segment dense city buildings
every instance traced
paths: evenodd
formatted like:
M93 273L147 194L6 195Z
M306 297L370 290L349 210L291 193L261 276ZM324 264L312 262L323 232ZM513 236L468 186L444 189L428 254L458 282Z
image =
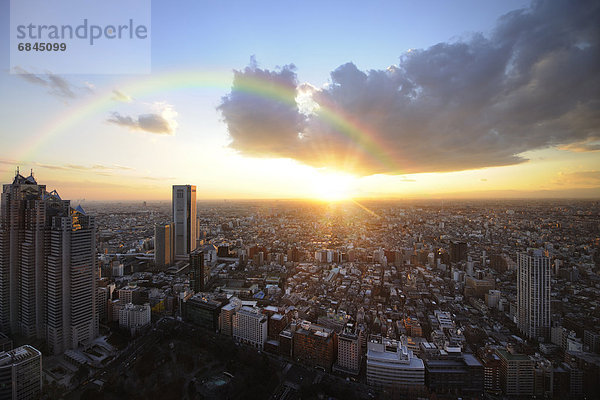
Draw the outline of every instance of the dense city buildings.
M158 229L172 227L173 203L111 204L92 203L73 209L69 202L36 186L33 177L17 179L36 200L20 203L24 211L37 207L48 216L40 227L44 246L42 276L54 288L69 282L74 294L96 292L79 303L95 310L85 314L66 308L62 315L76 315L81 323L73 324L66 342L52 342L45 332L40 339L47 343L49 354L60 354L67 365L87 365L94 371L104 370L94 354L100 354L92 321L102 320L108 336L121 335L143 341L166 321L181 325L178 331L204 344L218 336L230 341L224 352L247 349L286 364L356 383L360 389L402 397L429 396L478 398L482 395L560 398L582 398L598 391L600 379L600 318L595 311L600 302L595 292L599 279L597 204L593 202L522 204L518 202L418 203L366 202L369 211L347 203L321 204L302 202L198 202L196 249L169 264L164 252L170 241L161 237ZM68 263L77 270L67 281L51 278ZM58 304L60 291L43 287L42 305L52 296L52 305ZM27 263L31 239L20 246L19 266ZM42 322L62 316L45 305ZM35 212L22 211L34 221ZM16 315L29 315L22 306ZM74 248L78 258L69 261ZM96 279L88 266L95 265Z
M418 363L416 384L409 388L410 393L429 391L444 396L476 397L480 394L534 393L559 398L561 393L594 393L595 366L600 364L595 352L600 319L592 313L581 326L582 297L587 304L599 301L593 295L597 224L589 223L596 203L549 206L545 202L522 205L518 202L480 203L411 204L373 203L367 205L374 215L351 205L320 205L305 203L199 203L198 224L198 249L204 257L191 256L175 262L168 270L153 269L152 250L145 250L145 240L154 233L140 228L140 220L159 221L169 219L169 205L147 205L148 213L120 206L139 232L137 243L130 240L125 231L118 234L131 245L111 257L101 257L103 265L119 265L125 274L110 278L125 301L147 302L162 315L180 316L186 322L233 339L241 345L280 356L299 365L359 380L375 389L399 393L401 384L377 381L376 363L411 377L411 363ZM535 254L534 248L550 261L551 340L541 342L524 334L518 329L519 253ZM396 343L393 355L400 360L390 363L390 354L369 351L368 335ZM198 266L203 266L204 287L197 287ZM559 237L576 244L570 246L554 245L552 240ZM123 306L112 300L107 308L118 312ZM515 367L522 378L515 381ZM111 220L98 208L103 220Z
M550 281L551 277L550 266L550 259L543 255L542 250L532 250L518 254L517 291L517 311L518 325L521 332L529 338L549 338L550 334Z
M0 399L27 400L39 399L42 394L42 356L41 352L29 345L24 345L13 350L5 351L0 353Z
M192 185L173 185L172 196L172 210L174 229L173 240L174 238L174 254L177 259L186 259L192 251L196 248L197 231L196 214L197 216L196 195L196 186Z

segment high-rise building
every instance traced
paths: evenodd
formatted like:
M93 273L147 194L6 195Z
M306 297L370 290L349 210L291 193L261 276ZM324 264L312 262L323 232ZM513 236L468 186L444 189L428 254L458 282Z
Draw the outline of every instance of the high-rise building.
M358 331L354 325L348 324L338 336L338 356L336 365L336 369L340 370L344 372L356 375L360 372L360 368L362 360L362 356L360 339L361 331Z
M484 369L484 378L483 387L485 392L494 395L498 395L502 393L501 376L500 377L501 364L500 357L496 353L494 348L490 347L479 348L478 352Z
M521 332L529 338L549 337L550 329L550 282L551 276L550 259L544 256L542 250L536 249L537 250L529 249L528 252L518 253L517 297L517 323Z
M196 213L197 209L196 200L196 186L192 185L173 185L172 200L174 231L174 251L176 259L187 260L188 256L196 247L197 232Z
M155 224L155 248L154 259L156 267L170 267L174 260L174 250L173 246L174 242L174 226L173 222L168 224Z
M28 338L42 338L44 334L44 247L46 231L46 199L52 195L46 192L46 185L38 185L32 174L26 178L17 171L13 183L4 185L1 199L0 226L0 326L3 333L20 334Z
M29 345L25 345L12 350L0 353L0 399L27 400L39 399L42 394L42 355L38 350Z
M33 176L25 177L17 171L13 183L4 185L0 205L1 209L0 226L0 330L5 333L20 334L30 339L34 338L46 340L50 351L57 354L96 337L98 332L98 316L96 310L96 229L94 217L86 214L81 207L71 208L68 200L62 200L56 191L47 192L45 185L39 185Z
M466 242L462 242L452 241L450 244L450 262L458 262L463 261L467 259L467 255L468 247Z
M197 293L201 292L205 290L205 286L208 280L208 269L205 265L204 260L204 255L203 251L196 250L191 253L189 257L190 267L190 286L192 290Z
M91 341L98 335L99 323L96 304L97 282L97 271L95 267L96 257L96 227L94 217L86 214L80 206L75 209L70 209L69 215L61 214L50 218L50 228L48 234L48 248L46 274L46 326L48 347L53 354L60 354L66 350L76 348L81 344Z
M107 310L107 305L109 298L109 289L106 287L98 287L97 292L97 297L96 301L99 321L104 322L108 321Z

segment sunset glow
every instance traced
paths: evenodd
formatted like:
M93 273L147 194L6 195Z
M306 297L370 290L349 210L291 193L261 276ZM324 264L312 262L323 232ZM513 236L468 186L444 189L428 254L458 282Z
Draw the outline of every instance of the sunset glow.
M337 173L324 173L317 177L313 183L312 193L315 199L326 201L334 201L347 200L356 195L353 188L355 178L349 175Z
M52 71L19 69L20 74L1 73L0 179L10 181L17 166L33 172L69 198L107 200L168 200L170 185L188 182L198 186L198 199L241 198L308 198L328 200L355 198L476 198L563 197L592 198L600 196L600 162L594 105L596 91L579 82L596 82L580 72L568 73L569 96L552 93L571 59L576 66L594 59L582 53L594 51L594 46L556 48L540 48L531 43L536 14L561 15L544 9L551 6L517 0L492 5L475 2L465 6L475 17L465 21L459 8L440 1L435 14L457 23L431 23L431 11L406 3L384 13L375 6L369 7L383 32L346 24L365 11L349 6L337 20L328 17L341 11L332 6L314 3L313 24L322 30L306 33L304 17L287 11L288 19L269 19L257 30L254 20L262 15L252 8L190 2L180 26L192 26L195 39L202 51L174 46L181 31L169 29L171 6L159 3L153 9L152 74L143 75L55 75ZM512 34L499 29L515 9L532 19L531 23L515 24ZM226 25L251 34L237 35L235 41L213 34ZM413 15L411 20L398 25L392 15ZM268 15L284 11L278 3L268 6ZM208 19L199 25L192 15L204 15ZM596 71L585 63L577 71Z

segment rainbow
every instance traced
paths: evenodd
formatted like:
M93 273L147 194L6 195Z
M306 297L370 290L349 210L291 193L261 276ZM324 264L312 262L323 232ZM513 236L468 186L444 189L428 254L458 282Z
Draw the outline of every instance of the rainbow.
M179 90L199 89L206 90L214 89L228 91L232 88L232 74L217 71L178 70L133 79L130 77L108 89L95 93L64 113L57 116L47 127L24 143L17 152L17 160L31 160L44 145L72 127L92 116L113 111L116 105L114 98L113 87L130 96L136 98ZM376 132L367 128L338 108L325 104L320 104L317 113L319 117L353 142L365 154L388 171L399 171L400 169L387 150L383 141L379 139ZM294 103L296 95L294 88L260 78L244 76L236 81L236 89L252 95L286 103Z

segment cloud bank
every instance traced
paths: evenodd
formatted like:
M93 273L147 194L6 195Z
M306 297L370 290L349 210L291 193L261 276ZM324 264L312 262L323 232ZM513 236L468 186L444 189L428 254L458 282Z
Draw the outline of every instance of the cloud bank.
M464 41L440 43L425 49L410 50L401 56L398 64L384 69L362 71L350 62L332 71L329 84L322 88L298 83L294 66L288 65L273 71L259 68L253 61L245 70L235 71L232 88L219 107L231 139L230 147L242 154L257 157L291 158L312 166L339 169L363 175L380 173L393 174L452 171L518 164L526 161L524 152L551 147L575 151L596 151L600 148L600 3L593 1L559 1L535 1L529 9L516 10L501 17L489 37L477 34ZM247 82L258 82L273 96L258 95L246 89ZM307 112L301 98L311 106ZM343 120L343 124L336 123L336 118Z

